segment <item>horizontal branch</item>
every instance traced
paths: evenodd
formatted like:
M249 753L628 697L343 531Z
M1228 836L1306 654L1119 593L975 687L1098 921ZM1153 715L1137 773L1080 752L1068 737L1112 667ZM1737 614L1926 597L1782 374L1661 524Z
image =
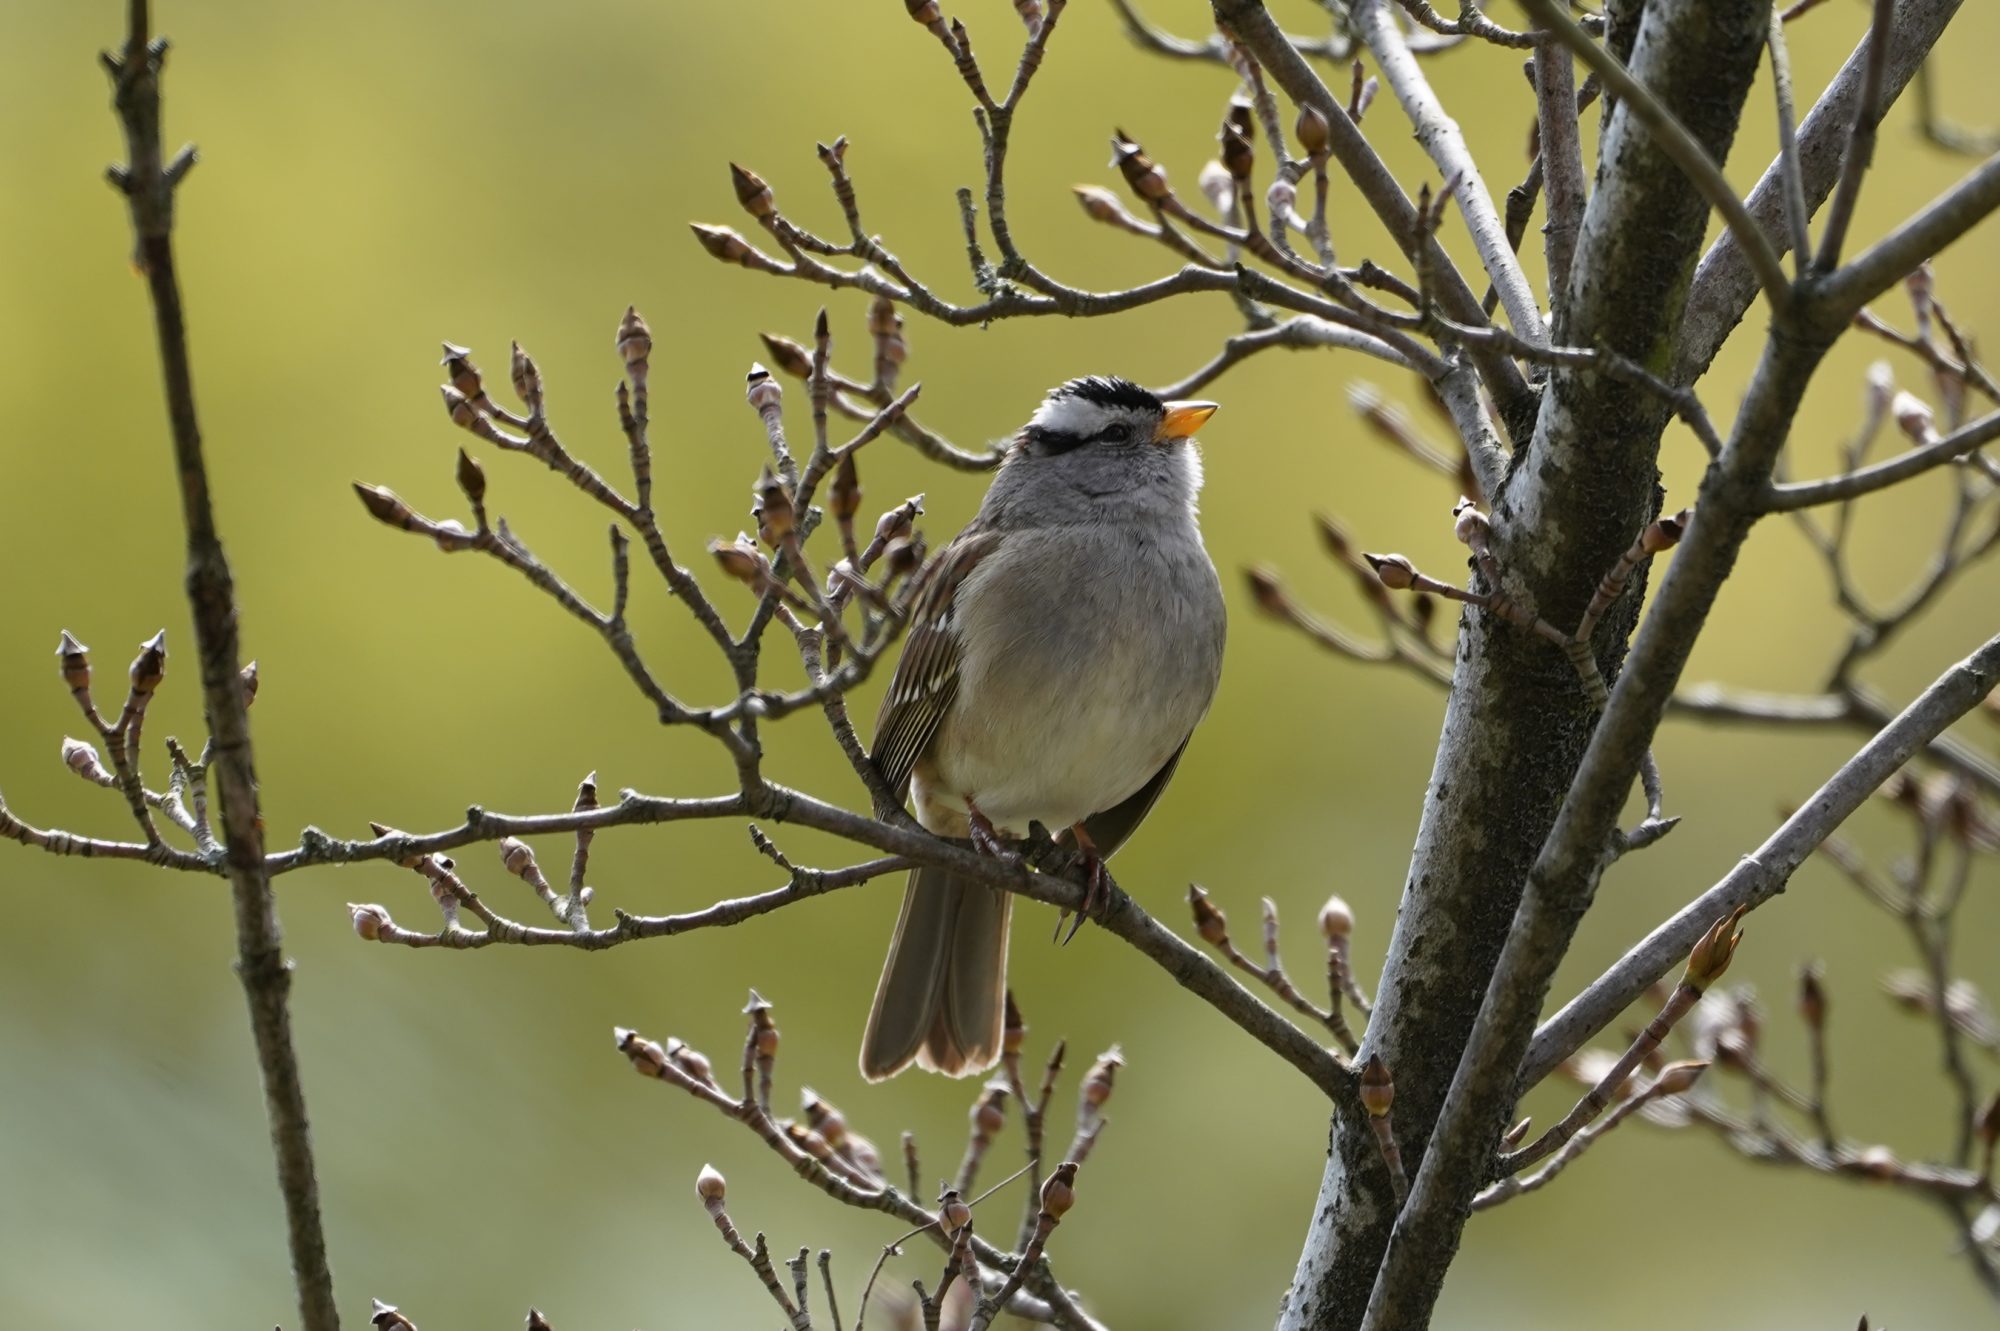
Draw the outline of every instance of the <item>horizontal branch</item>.
M1839 770L1753 854L1745 858L1729 874L1655 930L1536 1031L1523 1064L1518 1084L1530 1087L1611 1022L1648 987L1682 961L1695 940L1718 918L1740 906L1754 908L1784 890L1795 870L1816 847L1913 756L1988 695L2000 680L2000 636L1996 636L1942 675Z
M525 926L500 916L467 891L460 900L488 926L482 930L448 927L433 934L396 925L379 906L349 906L361 928L363 919L373 940L422 949L473 950L498 944L566 947L596 952L628 942L671 936L701 929L732 926L810 898L854 886L913 867L914 861L902 856L886 856L838 870L795 869L788 884L768 892L723 900L701 910L666 916L634 915L615 910L615 924L603 929L574 929Z
M314 864L387 860L404 863L473 843L631 824L747 816L822 830L911 862L950 869L956 876L1074 912L1083 904L1084 888L1069 876L1074 866L1063 850L1043 856L1045 871L1003 862L915 827L881 821L781 786L765 785L746 794L684 799L648 796L627 789L615 804L598 808L528 816L494 814L474 805L460 826L421 836L394 832L366 841L341 841L309 828L298 849L268 857L274 874ZM1155 919L1107 878L1108 903L1100 923L1305 1075L1332 1099L1352 1097L1353 1074L1340 1060ZM650 927L661 936L700 926L694 919L710 924L734 923L828 889L796 884L762 896L721 903L693 916L656 917ZM560 938L497 939L590 947L567 934ZM887 872L879 860L838 874ZM479 946L475 943L440 940L427 946Z
M1772 485L1766 490L1764 512L1787 512L1832 502L1850 500L1888 487L1964 456L2000 437L2000 412L1992 412L1969 423L1959 429L1928 444L1873 465L1817 481Z

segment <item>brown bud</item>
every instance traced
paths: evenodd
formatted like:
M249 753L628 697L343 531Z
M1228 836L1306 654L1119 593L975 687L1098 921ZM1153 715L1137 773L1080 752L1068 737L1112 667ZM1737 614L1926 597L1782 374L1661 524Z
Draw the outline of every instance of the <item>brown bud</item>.
M699 224L690 224L691 230L703 247L712 257L725 262L743 264L752 253L751 247L738 233L728 227Z
M883 514L879 520L873 536L874 541L885 544L910 529L915 515L922 513L922 495L917 495Z
M665 1055L670 1062L695 1080L714 1085L712 1062L702 1053L683 1041L670 1037L665 1048Z
M616 349L628 367L641 366L649 357L653 344L649 326L633 305L629 305L618 325L615 341Z
M614 1040L619 1050L626 1055L635 1071L652 1078L664 1079L669 1063L665 1050L657 1043L647 1039L634 1030L628 1028L614 1027Z
M149 697L164 679L167 654L163 629L141 645L140 652L131 665L129 674L132 693L140 700Z
M414 521L414 515L405 503L392 491L385 487L370 486L357 482L352 486L370 514L379 521L392 526L403 527Z
M1365 1110L1371 1117L1382 1118L1390 1113L1394 1097L1393 1081L1389 1070L1379 1054L1371 1054L1362 1070L1359 1086L1359 1095Z
M486 489L486 479L481 465L462 448L458 452L456 475L457 483L470 502L477 505L483 502Z
M1095 1061L1087 1073L1080 1088L1081 1100L1092 1110L1100 1109L1109 1099L1114 1087L1116 1072L1124 1063L1121 1046L1114 1044Z
M1073 191L1084 211L1094 220L1105 223L1118 223L1121 219L1129 220L1130 216L1116 196L1106 189L1093 185L1078 185L1073 187Z
M1319 913L1318 922L1323 936L1330 944L1350 936L1354 925L1354 917L1351 909L1342 897L1335 895L1329 897Z
M1005 1127L1005 1108L1010 1090L1003 1081L988 1084L968 1113L976 1133L988 1138L998 1134Z
M828 492L828 507L833 516L841 522L850 522L859 510L863 494L853 453L844 453L837 467Z
M359 937L367 941L381 941L384 931L392 925L390 914L381 905L369 903L348 903L352 927Z
M796 513L790 492L783 480L774 475L767 464L753 488L753 503L751 514L757 521L760 538L769 546L775 548L790 538L796 530Z
M1801 1019L1812 1031L1822 1030L1827 1016L1828 1000L1821 978L1819 964L1813 961L1800 969L1798 1001Z
M88 656L88 648L74 637L68 630L64 629L61 633L58 650L60 672L65 682L74 693L82 694L90 688L91 672Z
M905 0L907 11L912 19L927 27L942 22L941 10L937 0Z
M1028 1028L1010 987L1004 995L1003 1054L1018 1054L1024 1042Z
M510 351L510 377L517 396L531 405L540 400L543 390L540 372L532 358L520 346L518 342L513 342Z
M1285 618L1290 612L1289 602L1277 573L1267 565L1256 565L1244 571L1254 601L1259 609L1268 614Z
M1112 138L1113 156L1111 165L1117 167L1135 194L1150 203L1157 203L1165 199L1170 192L1166 171L1146 155L1141 145L1118 130Z
M921 536L902 536L891 541L886 548L883 558L883 566L887 577L894 578L914 573L921 566L924 556L924 546Z
M543 1313L538 1309L530 1307L527 1314L525 1326L527 1331L553 1331L552 1326Z
M1677 545L1684 535L1691 520L1692 507L1680 509L1677 513L1664 516L1649 524L1642 534L1640 542L1642 550L1649 556L1659 554Z
M832 1104L821 1097L809 1086L801 1089L801 1102L808 1126L830 1146L838 1150L847 1137L846 1122L843 1114Z
M746 401L759 412L778 408L782 401L783 390L781 385L761 363L754 362L746 377Z
M474 429L482 418L468 397L450 384L440 385L441 396L451 421L462 428L470 430Z
M526 842L517 837L506 837L499 842L498 849L506 871L518 877L525 877L538 868L534 853Z
M946 1189L939 1202L938 1219L941 1232L948 1237L957 1235L972 1220L972 1211L956 1189Z
M239 677L246 709L254 703L259 692L260 674L258 661L254 659L240 669Z
M1684 1094L1694 1086L1708 1066L1708 1062L1697 1060L1685 1060L1671 1063L1661 1070L1654 1083L1661 1094L1674 1095Z
M1255 153L1249 138L1236 130L1233 125L1225 123L1220 136L1221 162L1233 180L1240 185L1246 185L1251 179L1254 171Z
M706 1210L713 1214L721 1210L726 1200L726 1178L711 1164L705 1163L698 1173L696 1191Z
M451 385L467 398L476 400L484 395L482 376L471 360L469 348L445 342L442 346L445 353L441 362L447 373L447 378Z
M811 373L811 359L805 348L798 342L773 333L761 333L760 337L773 360L782 372L795 378L804 379Z
M1197 884L1190 884L1188 898L1197 932L1202 939L1212 945L1219 947L1228 942L1226 914L1212 903L1206 891Z
M1742 934L1739 924L1747 908L1740 907L1717 921L1693 947L1681 982L1703 992L1727 970Z
M761 220L774 214L776 210L773 192L767 183L754 172L732 162L730 168L733 186L739 203L750 215Z
M1412 562L1402 555L1393 553L1384 555L1365 553L1361 555L1384 586L1392 590L1406 590L1414 585L1418 573Z
M760 588L770 573L768 561L746 533L739 533L733 542L711 540L707 547L726 575L752 586Z
M1329 141L1329 124L1324 114L1317 108L1311 105L1301 106L1295 125L1295 133L1310 159L1319 159L1327 153Z
M1338 561L1347 562L1352 558L1352 544L1348 535L1335 518L1325 514L1316 514L1314 519L1319 536L1329 555Z
M1501 1145L1503 1149L1511 1150L1517 1147L1526 1136L1533 1122L1532 1115L1522 1119L1511 1127L1503 1136L1501 1140Z
M77 775L100 786L109 787L116 783L116 779L103 765L97 749L87 741L67 736L61 744L60 753L64 765Z
M1256 132L1256 124L1253 105L1245 94L1238 92L1232 96L1224 118L1225 127L1234 131L1248 143L1254 143Z
M1053 1221L1059 1222L1073 1206L1075 1198L1074 1187L1078 1166L1075 1162L1063 1162L1051 1174L1043 1186L1041 1194L1041 1210Z

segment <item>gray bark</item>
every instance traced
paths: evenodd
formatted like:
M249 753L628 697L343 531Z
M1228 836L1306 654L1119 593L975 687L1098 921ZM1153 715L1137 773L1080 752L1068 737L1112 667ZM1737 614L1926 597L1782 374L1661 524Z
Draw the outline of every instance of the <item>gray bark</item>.
M1594 715L1567 660L1548 646L1476 611L1462 619L1454 683L1405 892L1364 1054L1380 1053L1395 1077L1395 1123L1403 1155L1414 1167L1425 1151L1531 868L1584 751ZM1565 370L1552 375L1532 439L1492 512L1501 561L1544 617L1559 625L1576 622L1597 581L1659 506L1656 458L1667 414L1658 401L1589 371ZM1643 365L1665 365L1680 334L1685 299L1708 209L1635 118L1619 108L1610 115L1567 295L1572 341L1611 347ZM1302 1258L1279 1323L1283 1331L1343 1331L1360 1325L1389 1239L1392 1215L1385 1173L1366 1123L1340 1115ZM1727 154L1758 59L1767 11L1754 0L1658 0L1647 6L1632 47L1632 69L1720 161ZM1393 1325L1422 1326L1457 1245L1462 1209L1419 1263L1433 1274ZM1629 593L1599 629L1599 668L1615 676L1640 598Z

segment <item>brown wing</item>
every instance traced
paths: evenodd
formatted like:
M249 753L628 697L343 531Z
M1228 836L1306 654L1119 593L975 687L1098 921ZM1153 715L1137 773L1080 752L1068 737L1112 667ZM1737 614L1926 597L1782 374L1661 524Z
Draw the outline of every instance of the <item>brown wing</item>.
M1128 839L1148 813L1173 776L1188 741L1184 740L1159 771L1136 792L1119 804L1086 819L1084 825L1093 843L1104 857L1108 858Z
M955 537L919 575L920 583L912 603L911 625L878 717L872 759L892 790L903 796L916 763L934 737L955 696L959 681L960 645L955 614L955 595L967 574L998 542L997 532L966 531Z

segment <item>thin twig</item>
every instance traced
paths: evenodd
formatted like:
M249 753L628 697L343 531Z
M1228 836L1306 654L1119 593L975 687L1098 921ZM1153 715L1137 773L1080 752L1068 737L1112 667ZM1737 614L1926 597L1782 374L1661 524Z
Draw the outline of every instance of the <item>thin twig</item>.
M307 1331L337 1331L339 1321L320 1214L310 1128L287 1006L291 967L285 959L266 859L240 656L233 580L216 527L196 411L172 236L174 192L196 160L191 147L163 161L160 80L167 43L150 38L148 0L130 0L128 33L121 53L101 56L114 87L114 105L128 141L129 164L111 169L111 180L129 201L138 263L144 272L153 306L187 540L187 588L201 665L204 705L212 732L211 768L219 788L236 926L239 977L244 987L275 1152L301 1320Z

